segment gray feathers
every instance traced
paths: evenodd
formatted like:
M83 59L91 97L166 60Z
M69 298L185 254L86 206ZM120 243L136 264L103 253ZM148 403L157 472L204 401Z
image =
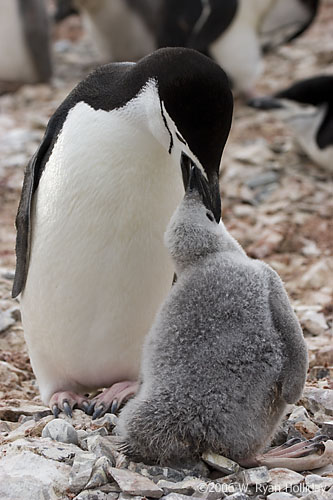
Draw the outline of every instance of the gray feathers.
M291 307L279 277L270 267L259 261L248 258L237 242L229 235L223 225L210 220L196 190L188 190L183 201L170 222L165 240L176 266L178 279L161 308L148 335L144 346L141 371L142 384L136 397L127 404L121 413L118 429L125 443L126 452L134 459L175 465L194 462L204 451L217 452L238 461L252 456L264 447L279 422L287 403L297 402L304 384L307 367L307 355L301 329Z

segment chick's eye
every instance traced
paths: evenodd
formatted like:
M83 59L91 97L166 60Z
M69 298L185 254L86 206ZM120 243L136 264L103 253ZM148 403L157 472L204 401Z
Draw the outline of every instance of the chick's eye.
M214 217L212 213L208 211L207 210L206 215L209 220L213 222L214 221Z

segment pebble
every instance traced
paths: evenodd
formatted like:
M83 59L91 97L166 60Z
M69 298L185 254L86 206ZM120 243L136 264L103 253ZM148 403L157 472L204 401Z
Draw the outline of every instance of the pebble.
M305 482L306 486L307 486L312 490L316 490L327 489L333 486L333 477L322 477L316 474L311 474L307 476L306 475Z
M140 495L149 497L154 498L160 498L163 494L163 490L156 485L153 481L137 473L124 469L109 468L111 469L109 471L112 477L117 483L122 491L131 495Z
M167 481L177 482L182 481L185 477L185 473L181 471L172 468L166 467L157 466L153 465L151 466L140 463L130 462L128 467L131 471L140 473L142 475L148 477L157 483L160 479L169 480Z
M213 453L204 453L201 458L209 465L215 469L220 471L226 474L230 474L238 472L240 470L240 466L235 462L221 455Z
M330 422L323 422L321 429L322 433L323 434L327 436L331 439L333 439L333 421L328 421Z
M268 467L263 466L262 467L258 467L245 470L244 470L238 474L239 480L244 484L248 485L248 486L252 485L265 484L269 482L270 480L270 474L267 468Z
M0 420L5 420L9 421L14 422L18 421L19 417L22 415L32 416L42 418L52 413L50 408L43 406L34 404L30 401L21 400L14 404L13 405L13 401L7 402L0 402Z
M269 470L270 479L269 483L271 488L272 486L276 491L280 491L301 483L304 479L303 475L293 471L286 468L273 468Z
M64 420L60 419L53 419L45 426L42 432L42 437L46 438L48 437L56 441L64 443L68 443L78 445L78 437L77 432L72 425Z
M182 481L178 482L174 482L163 480L158 481L157 486L162 489L165 495L169 493L178 493L186 495L191 495L198 490L198 485L200 485L204 482L198 478L187 478Z
M302 404L310 411L314 414L317 412L321 412L327 415L333 416L333 390L327 389L320 389L313 387L306 387L304 390L303 395L301 399Z
M93 435L89 434L86 441L88 450L93 453L99 458L105 456L110 460L113 465L115 465L118 457L120 455L116 448L116 444L117 440L113 436L109 436Z
M94 454L87 452L76 453L74 460L69 479L69 484L71 492L77 493L83 489L87 484L91 476L93 467L96 461L96 457Z
M15 323L15 320L8 311L2 311L0 308L0 332L2 332L6 330L8 328Z
M90 478L86 485L86 489L96 488L104 485L108 483L110 479L112 479L110 472L112 465L109 459L105 457L98 458L93 466Z
M275 492L267 496L267 500L297 500L297 497L289 493L285 492Z

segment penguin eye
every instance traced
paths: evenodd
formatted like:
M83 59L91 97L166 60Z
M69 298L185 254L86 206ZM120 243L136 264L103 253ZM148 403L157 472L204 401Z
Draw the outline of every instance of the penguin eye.
M213 222L214 221L214 217L212 213L209 211L207 211L206 214L207 218L211 221Z

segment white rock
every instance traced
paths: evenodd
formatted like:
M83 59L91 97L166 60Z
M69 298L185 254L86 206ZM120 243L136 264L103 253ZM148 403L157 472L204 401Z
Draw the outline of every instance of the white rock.
M316 474L311 474L307 476L306 475L305 482L306 486L310 488L312 490L322 490L327 489L333 486L333 477L322 477Z
M21 453L13 455L5 456L0 460L0 499L5 500L55 500L59 498L66 498L66 491L68 487L68 480L70 472L70 466L47 459L29 451L22 451Z
M270 487L276 491L280 491L301 483L304 479L303 475L300 474L289 469L283 468L273 468L269 470L270 478L270 482L269 480Z
M268 483L270 480L270 475L268 470L267 467L263 466L262 467L258 467L245 470L240 473L239 476L241 482L247 485L251 485L262 484Z
M9 311L2 311L0 308L0 332L5 331L7 328L15 323L15 320L11 315Z
M157 484L159 488L163 489L164 494L173 493L178 493L186 495L191 495L197 491L199 491L197 487L203 483L202 479L196 478L187 478L182 481L176 482L169 481L165 480L159 480Z
M241 467L235 462L221 455L213 453L204 453L201 458L209 465L215 469L220 471L225 474L229 474L237 472Z
M42 433L42 437L46 438L48 437L56 441L69 444L73 444L78 445L78 436L76 431L73 426L64 420L60 419L53 419L45 426Z
M294 495L284 492L276 492L267 496L267 500L297 500L297 496L296 498Z
M113 478L117 483L123 492L133 495L140 495L149 497L154 498L160 498L163 494L163 490L157 486L156 486L154 482L147 478L137 473L129 471L125 469L117 469L112 467L109 472Z
M87 452L83 452L81 453L77 453L75 456L69 479L70 490L75 493L77 493L85 487L88 482L91 475L94 464L96 460L96 456L94 454Z

